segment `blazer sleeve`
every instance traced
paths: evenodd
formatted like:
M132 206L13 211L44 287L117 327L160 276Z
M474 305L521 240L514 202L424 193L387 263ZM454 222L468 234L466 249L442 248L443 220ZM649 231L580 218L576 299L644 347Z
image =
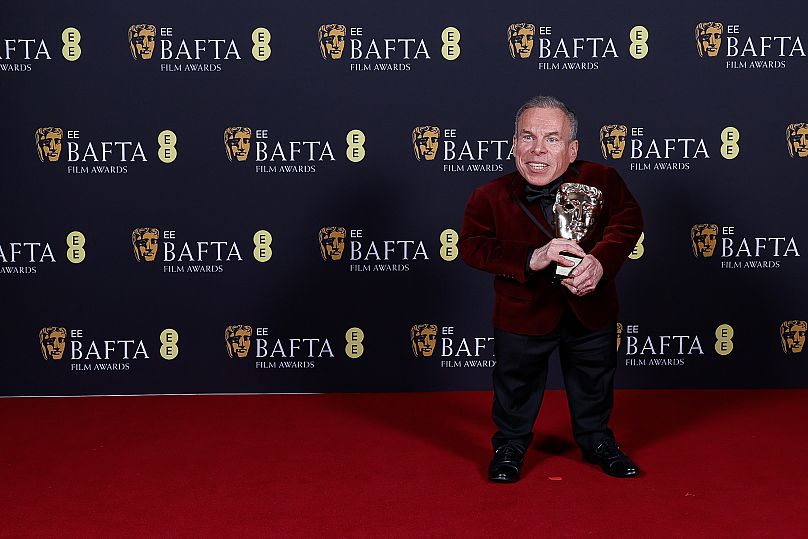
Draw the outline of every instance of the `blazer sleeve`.
M488 194L478 188L472 194L466 208L459 240L459 248L461 256L465 263L477 269L511 278L523 283L527 281L526 268L526 259L534 249L529 242L502 238L503 226L497 227L497 214Z
M606 200L610 208L608 219L601 240L597 242L590 252L600 262L603 267L605 275L614 277L627 257L632 251L643 230L643 218L639 205L616 170L610 169L610 188Z

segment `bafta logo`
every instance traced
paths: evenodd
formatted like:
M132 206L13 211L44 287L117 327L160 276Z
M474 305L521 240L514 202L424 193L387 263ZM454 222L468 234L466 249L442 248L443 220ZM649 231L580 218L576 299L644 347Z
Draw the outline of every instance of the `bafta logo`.
M621 344L623 331L624 330L623 325L622 323L618 322L617 321L616 328L616 350L619 350Z
M345 45L346 27L341 24L326 24L319 27L318 35L320 50L323 58L337 60L341 58L344 50Z
M412 326L410 333L410 338L413 352L416 357L431 357L435 349L437 334L437 325L433 324L416 324Z
M132 236L132 242L134 250L135 258L137 262L153 262L158 254L160 233L157 228L145 227L141 227L133 229Z
M345 245L346 231L345 227L331 226L321 228L318 234L321 254L323 260L330 261L328 260L337 261L341 259L343 255Z
M717 241L717 234L718 228L716 224L696 224L691 227L691 243L693 255L697 258L701 257L706 258L712 257L714 253Z
M534 43L535 25L530 23L514 23L509 26L508 31L508 40L510 53L513 59L526 59L530 57Z
M793 123L788 126L786 130L788 148L789 154L791 158L797 157L802 158L808 157L808 123Z
M709 57L716 57L720 49L724 28L722 23L718 22L704 22L697 24L695 29L695 33L698 53L700 57L708 56Z
M131 54L135 60L147 60L151 59L154 52L156 29L154 25L148 24L135 24L130 27L128 32Z
M794 354L802 352L803 347L805 343L806 331L808 328L808 323L803 320L790 320L782 323L780 327L780 332L782 349L785 354Z
M600 133L600 137L601 149L604 159L621 159L625 148L627 133L627 129L626 125L612 124L602 126Z
M63 129L56 127L44 127L36 130L35 135L38 156L41 162L54 162L58 161L61 152L63 135Z
M45 327L40 330L39 337L41 348L41 352L45 360L58 360L62 359L65 350L66 340L66 329L63 327L57 327Z
M247 325L231 325L226 328L225 333L225 338L228 357L246 358L250 348L253 331L251 326Z
M226 128L224 132L224 142L227 156L229 161L237 161L242 162L247 160L250 152L252 133L251 128L247 127L236 126Z
M439 127L433 126L419 126L412 130L412 141L414 153L417 160L434 160L439 150L439 144L440 131Z

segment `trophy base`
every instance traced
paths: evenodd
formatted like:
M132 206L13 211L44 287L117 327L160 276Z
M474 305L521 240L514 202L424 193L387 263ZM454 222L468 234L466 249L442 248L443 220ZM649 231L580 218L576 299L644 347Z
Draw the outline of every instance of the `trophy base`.
M583 258L564 252L559 253L564 259L574 263L574 266L563 266L557 263L554 276L554 281L560 281L568 277L573 270L579 265Z

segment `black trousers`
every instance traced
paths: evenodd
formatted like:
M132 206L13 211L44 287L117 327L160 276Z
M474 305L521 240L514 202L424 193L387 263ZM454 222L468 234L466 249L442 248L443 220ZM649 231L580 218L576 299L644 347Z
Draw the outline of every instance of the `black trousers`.
M532 430L541 405L546 384L549 356L558 347L575 441L584 452L590 451L605 437L613 436L608 424L613 404L614 374L616 367L616 328L613 323L597 330L591 330L582 325L568 308L558 327L549 334L538 336L521 335L494 329L496 364L493 371L494 398L492 416L498 430L492 438L494 449L512 440L528 449L533 437Z

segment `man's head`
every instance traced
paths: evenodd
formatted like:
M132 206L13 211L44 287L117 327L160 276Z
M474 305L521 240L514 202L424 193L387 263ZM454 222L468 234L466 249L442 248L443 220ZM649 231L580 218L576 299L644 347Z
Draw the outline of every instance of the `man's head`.
M224 142L228 159L231 163L233 160L241 162L247 160L250 150L251 145L252 131L249 127L236 126L226 128L224 132Z
M45 327L40 330L39 337L42 355L45 360L60 360L63 356L66 343L66 329L63 327Z
M253 331L251 326L245 325L231 325L226 328L225 333L226 348L229 357L246 358L251 345L251 339Z
M808 157L808 123L795 123L789 125L786 130L788 148L790 157L797 157L801 158Z
M537 96L527 101L516 113L515 132L513 139L514 153L517 169L527 182L536 186L545 186L560 177L577 157L578 150L577 131L577 117L562 101L550 96Z
M805 343L806 333L808 329L808 323L803 320L790 320L782 323L780 329L781 343L784 353L789 354L801 353Z
M139 262L143 261L150 262L154 261L158 253L160 233L158 229L149 227L141 227L133 230L132 235L132 240L136 261Z
M602 126L600 133L600 138L602 154L605 159L620 159L625 148L627 133L627 129L626 125L612 124Z
M341 24L326 24L319 27L318 35L322 57L325 59L341 59L345 45L346 27Z
M699 256L707 258L713 256L717 241L717 224L696 224L691 227L691 243L693 255L698 258Z
M151 59L154 51L156 29L154 25L148 24L136 24L129 27L129 38L130 48L133 58L146 60Z
M45 127L37 129L35 136L38 156L41 162L55 162L59 160L62 145L63 129L56 127Z
M431 357L436 347L437 326L434 324L414 324L411 329L411 343L413 352L416 357Z
M321 228L318 235L319 239L321 254L324 260L340 260L343 254L345 245L346 231L344 227L331 226Z
M439 150L439 145L440 129L435 126L419 126L412 130L412 139L413 149L416 157L419 161L423 158L425 160L434 160Z
M530 57L533 45L535 30L535 25L528 23L516 23L509 26L508 31L508 37L510 53L513 58L525 59Z
M709 58L717 56L720 48L723 34L723 24L719 22L702 22L697 25L695 29L695 34L699 56L702 57L706 54Z

